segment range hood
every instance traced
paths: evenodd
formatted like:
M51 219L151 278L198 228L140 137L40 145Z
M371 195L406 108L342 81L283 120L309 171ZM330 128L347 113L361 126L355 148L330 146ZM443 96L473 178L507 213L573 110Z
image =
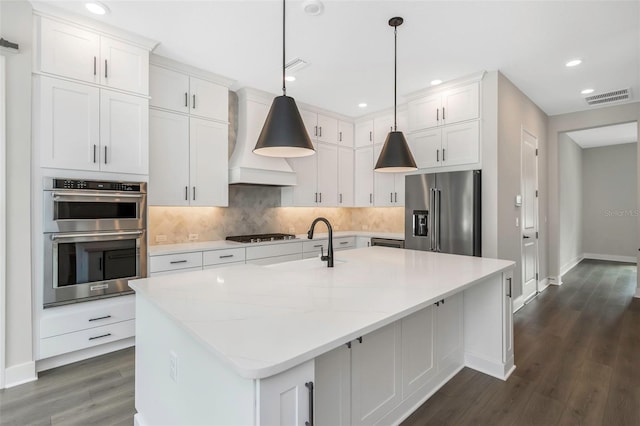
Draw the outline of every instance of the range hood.
M296 175L287 161L283 158L266 157L252 153L269 111L274 95L253 89L244 88L237 91L238 99L238 114L237 119L238 126L236 144L229 161L229 184L240 184L282 186L292 186L297 184Z

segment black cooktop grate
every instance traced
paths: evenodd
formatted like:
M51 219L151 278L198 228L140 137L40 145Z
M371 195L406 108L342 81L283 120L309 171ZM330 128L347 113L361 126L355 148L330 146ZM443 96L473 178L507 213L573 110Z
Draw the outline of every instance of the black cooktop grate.
M249 235L231 236L227 236L226 239L227 240L244 243L263 242L268 241L289 240L296 239L295 235L291 234L275 233L271 233L269 234L259 234Z

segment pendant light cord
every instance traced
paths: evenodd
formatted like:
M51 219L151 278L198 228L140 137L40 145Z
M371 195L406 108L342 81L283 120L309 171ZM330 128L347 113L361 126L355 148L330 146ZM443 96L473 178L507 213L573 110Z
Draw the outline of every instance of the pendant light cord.
M285 0L283 0L283 47L282 52L283 50L282 65L282 84L283 96L286 96L286 89L285 68L286 68L285 61L285 24L286 16L285 18L286 13L285 6Z
M397 25L394 29L394 131L397 131L397 116L396 118L397 112Z

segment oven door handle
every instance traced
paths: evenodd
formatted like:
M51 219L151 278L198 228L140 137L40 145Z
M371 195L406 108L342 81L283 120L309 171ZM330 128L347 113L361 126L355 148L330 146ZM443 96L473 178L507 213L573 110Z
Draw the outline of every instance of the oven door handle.
M97 197L106 198L142 198L144 194L138 193L134 194L122 193L113 194L115 193L108 193L92 192L88 193L78 192L67 192L63 193L55 192L51 193L53 199L57 201L66 197L89 197L93 198Z
M133 231L111 232L87 233L81 233L59 234L53 234L50 236L51 240L65 239L74 238L99 237L125 236L130 236L134 235L139 236L145 231Z

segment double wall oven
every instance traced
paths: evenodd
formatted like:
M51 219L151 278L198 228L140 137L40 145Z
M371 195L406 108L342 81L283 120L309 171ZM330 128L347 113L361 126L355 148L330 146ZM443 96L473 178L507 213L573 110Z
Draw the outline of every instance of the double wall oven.
M65 304L131 293L128 280L146 277L146 182L123 182L46 178L44 184L44 287L44 308Z

